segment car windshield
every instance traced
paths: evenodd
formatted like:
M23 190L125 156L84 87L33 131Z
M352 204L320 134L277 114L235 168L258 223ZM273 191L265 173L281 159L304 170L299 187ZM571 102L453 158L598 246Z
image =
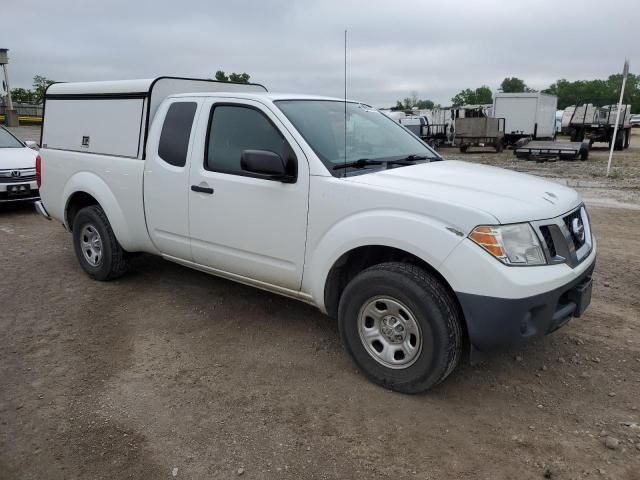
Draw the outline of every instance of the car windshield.
M1 128L0 129L0 148L20 148L25 146L7 131Z
M274 102L293 124L331 173L341 177L345 172L366 171L411 163L420 160L440 160L439 156L423 142L411 134L397 123L375 109L359 103L347 102L345 115L345 102L326 100L283 100ZM345 169L340 166L345 164L353 164Z

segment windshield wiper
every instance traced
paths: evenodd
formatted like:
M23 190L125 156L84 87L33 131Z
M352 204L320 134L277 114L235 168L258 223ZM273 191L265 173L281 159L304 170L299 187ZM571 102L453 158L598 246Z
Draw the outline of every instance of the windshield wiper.
M424 155L417 155L413 154L405 157L397 159L389 160L385 162L388 165L410 165L417 161L429 159L433 157L422 156Z
M336 170L346 168L363 168L372 165L409 165L416 161L425 160L432 158L421 155L412 154L405 157L387 160L373 160L365 158L357 159L359 160L334 165L332 170Z
M363 168L370 165L381 165L386 163L385 161L373 160L365 158L362 158L355 161L345 162L341 164L337 164L333 166L333 170L336 170L346 168Z

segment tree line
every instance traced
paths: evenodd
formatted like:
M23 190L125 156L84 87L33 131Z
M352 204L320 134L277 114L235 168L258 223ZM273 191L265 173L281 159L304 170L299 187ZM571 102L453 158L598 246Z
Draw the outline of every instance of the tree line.
M615 74L610 76L605 80L600 79L571 81L564 79L559 79L541 92L558 96L558 108L563 109L570 105L592 103L599 106L618 103L622 79L622 74ZM11 89L12 98L15 103L38 104L42 103L46 89L50 85L55 82L41 75L36 75L33 79L32 89L16 88ZM451 98L452 106L487 104L491 104L493 100L493 93L489 86L483 85L476 88L465 88ZM631 104L631 112L640 112L640 75L629 74L623 102ZM412 92L409 96L396 102L392 110L432 109L437 106L432 100L419 98L417 92ZM516 77L507 77L502 81L498 91L506 93L536 92L526 85L525 81ZM218 81L244 83L248 83L251 78L249 74L233 72L227 75L223 70L217 70L213 78Z
M618 103L622 80L622 74L615 74L610 76L605 80L600 79L571 81L564 79L559 79L541 92L558 96L558 108L563 109L571 105L590 103L600 106ZM465 88L451 98L451 106L487 104L493 103L493 93L489 86L483 85L477 88ZM640 112L640 75L629 74L623 100L624 104L631 104L631 112ZM418 98L417 92L413 92L410 97L397 101L392 110L431 109L436 104L432 100ZM507 77L501 83L498 92L511 93L535 92L537 91L527 86L524 80L516 77Z

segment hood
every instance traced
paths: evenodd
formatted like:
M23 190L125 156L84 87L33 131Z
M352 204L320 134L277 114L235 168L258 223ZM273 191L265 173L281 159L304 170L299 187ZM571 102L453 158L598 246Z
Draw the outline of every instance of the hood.
M35 168L35 161L38 154L35 150L25 147L23 148L0 148L0 170L12 169Z
M349 177L350 181L408 193L413 195L464 206L490 214L503 224L538 220L556 217L579 205L582 200L575 190L535 176L511 171L495 167L461 161L439 161L392 169Z

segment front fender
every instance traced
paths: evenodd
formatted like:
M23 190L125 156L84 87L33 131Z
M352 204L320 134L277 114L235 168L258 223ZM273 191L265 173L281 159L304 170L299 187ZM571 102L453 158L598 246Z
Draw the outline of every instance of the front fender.
M366 246L386 246L402 250L421 259L440 272L440 266L451 252L464 238L447 229L448 225L436 219L419 214L398 210L376 210L356 213L342 219L327 230L309 249L302 284L302 290L311 294L316 305L325 313L324 296L325 285L331 268L342 255L356 248Z

